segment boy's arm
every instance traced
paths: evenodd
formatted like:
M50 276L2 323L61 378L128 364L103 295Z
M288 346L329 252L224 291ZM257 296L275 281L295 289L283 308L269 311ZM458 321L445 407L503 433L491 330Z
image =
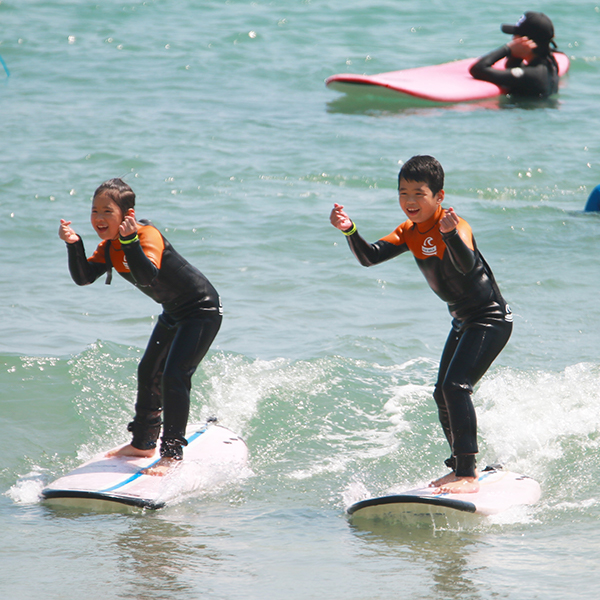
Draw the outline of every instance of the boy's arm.
M445 211L444 215L440 221L440 230L449 255L452 263L456 270L463 274L467 274L474 268L477 259L472 234L470 228L466 222L459 219L453 208L450 208Z
M467 274L472 270L476 263L476 258L475 251L470 248L461 237L457 229L442 236L447 248L452 263L456 270L463 274Z
M331 212L330 219L333 226L342 231L347 239L351 250L362 266L371 266L388 260L398 255L407 250L406 245L396 245L383 240L371 244L364 240L357 231L356 226L349 217L343 210L343 205L335 204Z
M399 255L407 250L406 245L396 245L384 240L379 240L372 244L363 239L358 232L354 224L351 233L344 232L351 250L362 266L369 267L384 262Z

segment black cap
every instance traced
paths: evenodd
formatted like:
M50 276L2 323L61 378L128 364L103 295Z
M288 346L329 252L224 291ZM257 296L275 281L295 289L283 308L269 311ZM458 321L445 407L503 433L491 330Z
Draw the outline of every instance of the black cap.
M549 44L554 36L554 29L551 19L544 14L537 12L526 12L515 25L505 24L501 25L501 30L505 33L514 35L525 36L539 44Z

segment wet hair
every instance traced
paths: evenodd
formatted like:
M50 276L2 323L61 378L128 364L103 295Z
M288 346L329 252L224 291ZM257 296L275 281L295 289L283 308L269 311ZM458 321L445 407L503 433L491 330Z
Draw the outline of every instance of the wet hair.
M134 208L135 204L135 194L130 186L119 178L113 178L101 184L96 190L93 197L95 199L101 195L106 195L112 199L119 207L124 217L127 214L128 210Z
M426 155L415 155L403 164L398 176L398 189L400 186L400 180L403 179L407 181L426 183L434 195L443 189L444 183L444 172L440 163L433 157Z

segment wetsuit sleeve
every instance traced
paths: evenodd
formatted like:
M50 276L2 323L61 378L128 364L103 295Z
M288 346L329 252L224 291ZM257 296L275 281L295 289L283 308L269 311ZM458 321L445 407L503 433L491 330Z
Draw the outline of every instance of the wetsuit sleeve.
M158 276L164 247L164 242L158 230L151 228L147 228L142 235L144 240L141 242L138 233L120 239L121 245L125 255L129 269L133 278L138 285L143 286L150 286Z
M457 271L463 274L469 274L474 267L477 259L472 236L469 229L464 228L463 235L468 235L471 240L471 248L459 233L458 228L448 233L442 233L442 237L446 246L452 264Z
M395 257L408 250L407 244L402 244L396 245L384 239L382 239L372 244L364 240L356 230L355 232L347 236L348 243L352 252L358 260L360 264L367 267L375 265Z
M510 56L510 47L506 45L483 56L471 66L470 73L474 78L490 82L502 88L512 94L537 97L546 97L558 90L558 69L543 61L536 62L536 64L524 65L520 59ZM496 62L506 56L507 60L505 69L499 69L492 67Z
M470 68L470 73L475 79L488 81L502 87L509 88L514 82L515 76L511 73L511 69L519 66L520 62L512 58L508 59L507 69L502 70L493 68L494 64L503 58L510 57L510 49L508 45L505 45L479 58Z
M80 238L76 243L67 244L69 270L72 278L75 283L80 286L88 285L92 283L102 275L106 273L107 267L105 263L93 262L89 262L86 257L85 250L83 242Z

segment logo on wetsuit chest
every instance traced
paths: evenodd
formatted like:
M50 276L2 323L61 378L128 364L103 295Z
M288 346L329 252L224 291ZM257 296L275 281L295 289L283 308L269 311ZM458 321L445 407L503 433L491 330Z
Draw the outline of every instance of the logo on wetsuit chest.
M422 251L424 255L428 256L436 254L437 250L433 237L427 237L424 241L422 247Z

